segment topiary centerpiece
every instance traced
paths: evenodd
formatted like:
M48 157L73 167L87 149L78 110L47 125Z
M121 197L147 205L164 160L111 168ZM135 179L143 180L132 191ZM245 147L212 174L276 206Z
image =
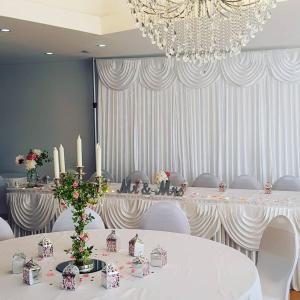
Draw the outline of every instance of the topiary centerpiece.
M87 242L88 238L88 234L85 230L86 225L90 223L94 218L91 214L86 214L86 209L88 206L96 204L99 198L108 191L108 186L104 178L97 178L96 182L92 182L83 180L81 172L77 174L67 173L62 175L60 179L56 183L56 187L54 191L55 197L60 200L61 205L72 208L72 218L74 225L75 233L71 236L72 244L71 254L75 259L76 266L82 271L90 271L92 262L90 258L94 246L89 246Z

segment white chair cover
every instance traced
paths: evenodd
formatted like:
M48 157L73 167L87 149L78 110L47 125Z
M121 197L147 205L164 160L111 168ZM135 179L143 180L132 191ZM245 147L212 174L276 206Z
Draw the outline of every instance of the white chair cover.
M262 189L262 186L255 177L247 175L240 175L242 176L238 176L233 182L230 187L233 189L245 189L254 190L258 190Z
M101 170L102 176L109 182L114 182L114 180L112 176L109 172L105 170ZM92 174L89 180L93 182L95 181L96 173L96 172Z
M3 177L0 176L0 215L7 215L8 209L7 211L6 196L6 184L3 178Z
M131 183L134 183L138 181L142 181L144 183L150 183L150 179L149 178L144 172L140 171L135 171L133 172L128 176L126 180L128 181L131 180Z
M52 230L52 232L70 231L74 231L74 227L72 219L72 215L71 208L68 208L60 215L54 224ZM86 227L87 230L96 229L104 229L105 227L103 222L101 218L96 212L89 208L87 208L85 212L87 214L91 214L94 218L91 223L89 223Z
M273 188L274 190L289 191L300 191L300 179L294 176L288 175L281 177L274 183Z
M171 172L171 174L169 178L170 184L173 186L180 186L184 183L186 182L185 178L180 174L176 172Z
M190 234L190 228L188 220L184 212L175 204L168 202L160 202L155 204L154 204L146 211L142 217L140 224L140 229L162 231L173 232L186 234Z
M202 174L196 178L192 185L194 187L202 187L213 188L217 188L219 185L220 181L216 176L209 173L204 173Z
M282 300L289 300L289 291L293 273L295 269L299 251L298 246L297 232L295 227L287 217L283 216L278 216L271 221L263 233L260 245L260 250L259 250L257 267L260 277L263 295L263 299Z
M0 216L0 241L1 241L14 238L14 235L12 230L8 223L3 219Z

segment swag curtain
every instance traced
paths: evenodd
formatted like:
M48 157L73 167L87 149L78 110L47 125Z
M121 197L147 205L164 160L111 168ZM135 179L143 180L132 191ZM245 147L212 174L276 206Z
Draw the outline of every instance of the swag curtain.
M143 170L152 178L155 172L161 169L181 172L190 183L200 174L204 172L214 173L229 184L237 175L248 174L256 176L260 181L275 180L280 176L288 174L299 176L300 162L300 50L295 49L243 53L239 56L202 67L197 66L162 57L157 58L96 60L99 78L99 130L103 153L103 168L107 169L119 181L135 170Z

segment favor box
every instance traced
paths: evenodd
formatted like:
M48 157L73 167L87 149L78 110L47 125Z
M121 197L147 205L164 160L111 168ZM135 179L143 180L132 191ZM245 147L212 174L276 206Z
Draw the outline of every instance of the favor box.
M152 251L150 256L151 258L151 266L156 267L162 267L166 265L167 263L167 251L160 247L157 247Z
M267 194L271 194L272 192L272 184L270 182L266 182L264 186L264 193Z
M13 256L12 263L12 273L15 274L19 274L23 272L24 265L26 264L26 257L24 253L17 253Z
M150 271L150 266L149 262L147 258L142 256L141 256L134 258L132 266L132 275L141 278L146 276L149 275Z
M32 285L41 282L41 267L37 264L31 259L31 260L27 262L24 266L23 271L23 282L29 285Z
M62 287L63 289L73 291L78 288L78 287L80 283L80 277L79 272L80 274L78 267L72 264L68 264L63 270L62 275Z
M144 249L144 245L143 243L138 236L138 234L136 234L136 236L129 241L129 255L130 255L135 257L143 255Z
M120 241L116 234L115 230L111 230L113 231L108 235L106 240L107 244L107 251L110 252L116 252L118 251L120 247L119 248Z
M46 257L50 257L53 256L53 245L51 241L47 238L45 237L39 242L38 247L38 257L42 258Z
M109 289L116 288L120 286L120 275L119 271L115 266L111 264L107 264L101 272L101 285L107 289Z

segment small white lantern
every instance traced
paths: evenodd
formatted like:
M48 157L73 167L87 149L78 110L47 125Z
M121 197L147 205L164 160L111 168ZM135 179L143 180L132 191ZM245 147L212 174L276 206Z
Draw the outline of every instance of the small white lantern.
M136 236L129 241L129 255L130 255L135 257L143 255L144 249L144 245L143 243L138 236L138 234L136 234Z
M142 256L140 256L135 258L134 258L132 266L133 266L132 273L132 275L138 277L142 278L150 274L150 266L149 262L147 258Z
M218 189L219 187L219 192L225 192L226 191L226 187L227 187L225 183L224 182L220 182L222 183L219 183Z
M115 230L111 230L113 231L108 235L106 240L107 244L107 251L110 252L116 252L118 251L120 247L119 246L120 240L117 236Z
M167 263L167 251L160 247L156 247L151 253L151 266L156 267L162 267L166 265Z
M118 270L115 266L111 264L107 264L101 272L101 285L107 289L116 288L120 286L120 274Z
M23 272L23 269L26 262L26 257L24 253L17 253L13 256L12 263L12 273L15 274L19 274Z
M80 283L80 273L78 267L73 264L69 264L63 269L62 276L62 287L63 289L73 291L78 288L78 287Z
M264 193L267 194L271 194L272 192L272 184L270 182L266 182L264 186Z
M34 263L33 258L24 265L23 272L23 282L29 285L31 285L42 282L41 281L41 268L38 264Z
M38 257L42 258L49 257L53 256L53 245L51 241L47 238L45 237L39 242L38 247Z

